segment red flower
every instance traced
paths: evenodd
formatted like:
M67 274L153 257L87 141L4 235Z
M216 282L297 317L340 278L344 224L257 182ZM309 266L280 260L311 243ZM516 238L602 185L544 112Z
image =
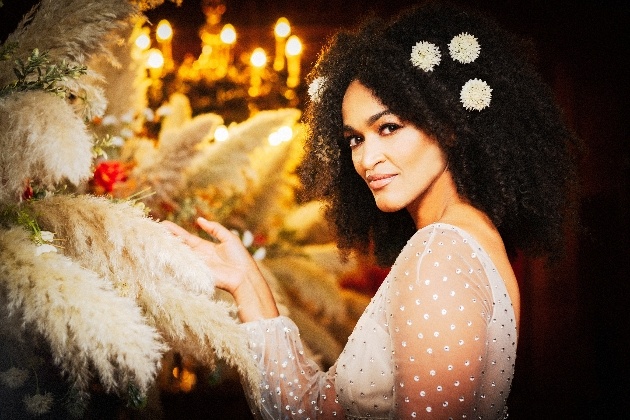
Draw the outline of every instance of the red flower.
M22 194L22 199L24 200L28 200L34 197L34 191L30 183L30 181L25 188Z
M128 177L124 165L117 161L101 161L96 167L93 178L93 184L97 192L111 193L113 191L115 183L127 181Z

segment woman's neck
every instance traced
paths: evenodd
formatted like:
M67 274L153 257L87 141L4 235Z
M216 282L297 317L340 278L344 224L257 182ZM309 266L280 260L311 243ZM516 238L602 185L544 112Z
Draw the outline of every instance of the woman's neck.
M460 197L453 179L449 171L445 170L429 187L423 194L407 206L407 208L418 230L432 223L440 222L452 207L458 207L465 204L464 200Z

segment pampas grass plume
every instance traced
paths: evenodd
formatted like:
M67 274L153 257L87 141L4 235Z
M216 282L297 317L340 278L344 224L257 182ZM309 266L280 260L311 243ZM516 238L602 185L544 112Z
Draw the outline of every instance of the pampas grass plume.
M32 201L28 204L38 216L38 223L42 229L55 232L56 237L64 239L64 253L79 262L84 266L104 275L123 293L135 297L141 289L150 292L155 290L159 282L178 283L192 293L212 295L214 291L214 283L211 271L195 253L155 220L146 217L142 209L135 207L128 201L114 202L106 198L87 195L57 195L45 199ZM156 301L161 299L156 295Z
M259 146L266 144L269 135L283 125L293 126L301 115L298 109L280 109L274 110L261 111L242 123L228 127L229 137L225 142L214 142L201 151L192 163L185 175L190 189L203 188L208 186L223 187L235 192L244 192L248 184L246 174L251 168L250 153Z
M30 91L11 95L0 99L0 189L0 202L16 202L24 190L26 180L39 180L48 186L66 180L76 185L91 176L92 153L92 138L81 119L67 102L52 94L40 91Z
M127 19L137 12L137 7L125 0L43 0L24 17L16 30L7 37L6 43L17 43L16 57L28 57L35 48L41 51L49 51L52 62L65 60L70 63L84 63L93 55L107 52L105 47L112 32L128 24ZM0 85L6 84L12 80L12 62L0 62Z
M195 253L158 223L144 216L143 212L126 202L114 203L104 198L85 195L73 197L66 195L51 197L30 203L42 229L54 231L57 237L64 238L64 252L83 266L96 272L109 280L121 294L134 298L143 309L146 317L163 334L164 338L174 344L187 343L182 349L190 351L192 356L206 362L215 355L238 367L243 375L255 382L258 373L248 355L245 338L237 323L233 305L211 299L215 290L211 271Z
M161 132L157 148L144 155L144 159L139 160L131 175L132 179L129 183L134 185L135 192L149 189L156 194L143 200L146 205L159 213L159 202L170 202L184 186L182 173L185 169L198 154L197 146L213 132L224 120L216 114L202 114L182 123L181 127L171 126Z
M132 381L144 392L156 375L162 353L166 350L154 328L148 326L137 305L130 299L119 296L108 283L94 272L81 266L60 253L52 252L44 253L36 257L36 245L31 240L28 233L20 227L15 227L0 233L0 248L2 255L0 262L0 288L6 299L9 316L21 317L24 326L31 326L49 342L54 361L79 389L86 390L91 378L90 365L95 369L103 386L108 390L124 390L124 385Z

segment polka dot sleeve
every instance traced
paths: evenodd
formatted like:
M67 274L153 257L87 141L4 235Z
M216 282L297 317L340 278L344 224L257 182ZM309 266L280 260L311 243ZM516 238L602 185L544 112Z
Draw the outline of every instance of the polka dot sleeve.
M334 387L335 365L327 372L321 371L316 363L305 356L297 326L287 317L282 316L243 324L248 334L250 348L262 374L260 412L256 412L255 405L250 399L250 406L257 417L267 419L301 419L330 418L343 417L336 396ZM252 394L246 390L247 395Z
M514 313L507 291L490 258L471 236L454 226L437 224L420 229L405 246L385 280L359 320L336 364L327 372L320 371L315 363L305 357L297 328L289 318L281 317L244 324L253 356L263 375L261 383L262 403L261 417L268 419L311 419L344 418L348 419L467 418L505 418L507 411L506 402L513 378L517 336Z
M466 239L449 231L436 229L414 239L420 243L405 247L390 275L391 289L386 311L390 318L389 324L394 371L394 404L395 418L475 418L480 392L481 377L484 373L488 343L487 331L492 311L492 296L485 271L475 252Z

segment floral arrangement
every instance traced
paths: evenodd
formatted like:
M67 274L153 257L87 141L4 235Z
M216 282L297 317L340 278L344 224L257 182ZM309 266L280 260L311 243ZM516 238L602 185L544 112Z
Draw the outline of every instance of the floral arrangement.
M66 418L86 417L93 392L118 395L132 407L144 406L164 375L183 381L197 365L212 369L223 363L238 373L240 380L256 382L258 374L248 356L244 334L237 321L232 300L214 288L213 274L192 251L162 228L157 220L170 219L194 231L196 216L217 220L238 231L271 285L283 311L298 323L310 352L324 367L333 363L368 299L367 295L340 287L339 279L361 278L362 269L355 260L342 261L322 220L319 203L298 203L295 193L299 187L294 171L301 157L303 131L296 108L257 112L247 120L225 126L222 116L211 114L193 115L187 97L175 93L157 110L146 109L147 71L130 42L143 19L141 12L163 1L87 0L44 0L28 14L0 48L0 150L12 152L0 154L0 353L0 417L48 414ZM171 369L175 352L188 362L189 370Z
M460 99L463 106L466 110L473 110L480 111L488 107L491 101L491 94L492 90L486 82L475 78L467 81L463 86L460 92ZM448 45L448 50L450 55L453 60L463 64L469 64L475 61L479 57L481 50L480 44L475 36L467 33L461 33L451 39ZM420 41L413 46L411 51L410 58L411 63L416 67L426 72L431 72L441 63L441 52L438 46L427 41Z
M77 0L62 2L44 0L30 11L0 49L0 195L0 311L3 360L0 369L1 417L52 413L65 417L82 417L88 409L90 393L96 385L105 392L119 395L134 405L141 405L155 380L166 352L171 347L211 367L218 358L237 368L244 380L256 380L257 373L245 351L245 339L235 319L233 305L216 297L212 272L185 246L147 215L137 198L115 200L87 193L86 188L93 175L93 165L111 143L97 137L96 123L103 117L108 105L99 67L117 65L103 58L121 56L121 50L111 53L133 29L142 9L162 2L95 1ZM57 373L51 376L47 360L52 361Z

